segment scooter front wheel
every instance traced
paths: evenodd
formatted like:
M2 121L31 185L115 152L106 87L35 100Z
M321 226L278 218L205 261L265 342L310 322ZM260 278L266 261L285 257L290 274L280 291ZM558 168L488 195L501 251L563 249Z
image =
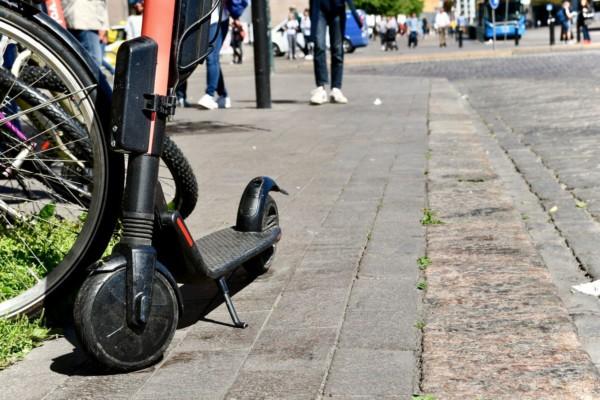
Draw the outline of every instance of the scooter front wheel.
M147 367L160 360L172 339L177 326L179 315L178 301L174 289L165 277L156 270L154 278L151 310L147 324L142 328L131 328L126 322L126 269L123 267L110 272L102 272L91 275L85 282L78 293L74 309L75 325L78 336L86 353L99 363L113 370L130 371Z

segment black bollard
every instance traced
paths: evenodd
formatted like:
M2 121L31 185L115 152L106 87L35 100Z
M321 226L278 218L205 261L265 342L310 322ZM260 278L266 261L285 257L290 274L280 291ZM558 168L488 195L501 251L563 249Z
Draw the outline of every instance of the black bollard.
M255 78L256 100L257 108L271 108L270 71L270 56L269 47L270 33L268 30L268 20L266 0L252 0L252 20L254 39L254 58Z
M554 45L555 43L555 35L554 22L554 18L550 17L548 20L549 32L549 38L550 46Z

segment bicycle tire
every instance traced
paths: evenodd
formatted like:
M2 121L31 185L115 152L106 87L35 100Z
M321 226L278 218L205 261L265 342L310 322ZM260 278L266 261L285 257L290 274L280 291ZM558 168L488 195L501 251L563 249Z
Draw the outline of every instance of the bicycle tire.
M39 88L50 90L50 91L62 93L68 90L59 77L54 72L43 67L28 65L19 72L19 78L26 84ZM39 79L40 75L44 78Z
M178 210L181 215L184 219L188 217L195 208L198 198L198 187L196 178L192 168L187 159L181 150L173 140L166 136L161 157L166 166L169 170L175 183L175 192L173 200L167 199L169 208Z
M86 131L89 139L89 146L76 146L92 154L93 160L91 167L93 174L93 183L90 202L76 238L64 256L47 276L41 277L37 284L10 298L0 301L0 317L9 317L18 314L35 312L56 289L68 283L79 282L84 274L74 274L75 271L83 272L82 267L96 261L102 254L114 231L123 187L123 159L121 155L109 151L106 134L109 121L110 95L80 61L79 57L71 51L69 46L64 44L31 19L11 9L0 7L0 35L8 37L20 46L32 50L35 56L46 63L53 73L52 79L61 78L63 85L77 102L81 115L75 115L71 122L63 122L67 135L79 135L82 125ZM66 120L63 109L56 103L56 107L44 107L39 114L52 121ZM44 100L33 90L23 90L21 99L31 107ZM51 88L43 87L48 90L65 91L59 86L55 85ZM93 88L88 92L80 92L85 88ZM34 86L40 90L44 85ZM4 182L0 181L0 190Z

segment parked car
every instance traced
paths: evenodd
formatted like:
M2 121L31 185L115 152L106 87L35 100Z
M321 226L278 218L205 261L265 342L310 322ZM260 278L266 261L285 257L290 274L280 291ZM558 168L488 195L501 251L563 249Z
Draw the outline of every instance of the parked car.
M357 11L362 21L363 28L359 28L350 11L346 11L346 25L343 43L344 52L351 53L357 48L367 46L369 42L369 35L365 12L359 9ZM286 33L284 28L286 21L284 20L273 28L271 32L272 47L274 56L284 56L288 51L288 43ZM297 33L296 38L297 45L301 49L305 47L304 37L301 33ZM327 32L326 37L327 46L329 49L329 35Z

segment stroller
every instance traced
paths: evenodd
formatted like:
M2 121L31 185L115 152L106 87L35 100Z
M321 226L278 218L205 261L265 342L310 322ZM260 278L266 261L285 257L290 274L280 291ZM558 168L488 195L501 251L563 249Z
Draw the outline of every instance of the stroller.
M396 39L397 34L397 30L392 28L392 29L388 28L385 33L385 41L384 48L385 46L385 51L398 50L398 47Z

